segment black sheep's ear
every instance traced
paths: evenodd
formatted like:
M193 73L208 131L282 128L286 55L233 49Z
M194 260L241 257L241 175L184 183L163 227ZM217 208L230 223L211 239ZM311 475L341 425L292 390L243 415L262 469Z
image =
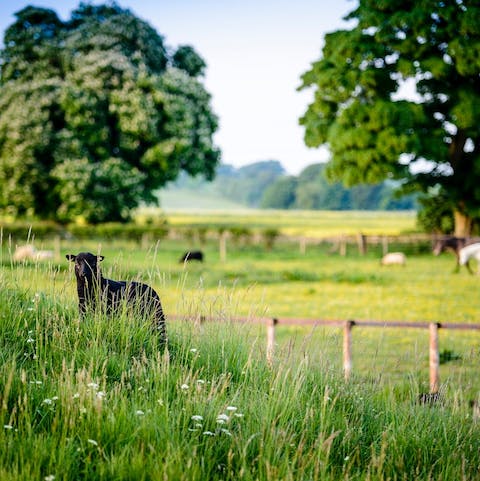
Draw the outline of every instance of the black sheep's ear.
M67 254L66 257L67 260L74 262L76 258L76 255L71 254Z

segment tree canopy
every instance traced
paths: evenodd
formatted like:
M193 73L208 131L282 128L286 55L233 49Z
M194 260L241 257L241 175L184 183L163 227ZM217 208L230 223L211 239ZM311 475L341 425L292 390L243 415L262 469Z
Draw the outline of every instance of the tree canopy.
M400 200L395 195L396 186L394 182L386 181L368 185L357 185L347 188L339 182L330 182L326 176L326 163L308 165L297 177L291 176L283 176L278 178L265 189L261 202L260 207L282 209L322 210L413 210L416 206L415 196L409 195Z
M207 65L191 46L183 45L174 50L166 46L163 38L147 23L116 4L95 6L82 3L64 23L53 10L29 6L16 13L16 20L5 32L3 49L0 53L0 210L15 216L28 214L67 222L80 215L89 222L122 221L129 219L131 210L142 202L156 203L155 190L174 179L183 171L190 175L202 174L208 179L212 179L221 154L211 139L217 128L217 119L210 106L210 97L201 80Z
M457 235L469 235L473 218L480 216L480 6L477 0L378 1L360 0L357 8L346 17L353 25L352 29L333 32L326 36L321 58L303 75L301 89L314 89L314 99L299 122L305 127L305 143L313 148L327 143L332 153L328 170L329 178L343 181L348 185L377 182L384 179L401 179L405 192L434 192L447 202L455 214L455 230ZM404 95L410 85L412 93Z

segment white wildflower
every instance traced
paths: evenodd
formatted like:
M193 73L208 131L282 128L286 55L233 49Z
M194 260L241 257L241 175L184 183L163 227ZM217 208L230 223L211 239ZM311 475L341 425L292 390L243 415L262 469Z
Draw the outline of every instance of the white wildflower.
M99 399L104 399L106 397L106 393L103 391L99 391L96 393L96 397Z
M98 442L95 440L91 439L87 439L87 441L90 445L91 444L95 446L98 446Z
M222 424L223 424L228 421L230 419L228 415L224 414L221 414L217 416L217 423Z
M237 410L239 408L232 406L227 406L226 410L228 411L232 411L232 412Z
M35 341L33 338L29 337L26 342L29 343L34 343Z
M238 418L240 418L244 417L244 414L240 413L234 413L234 416Z
M89 387L95 390L97 390L99 386L97 383L91 382L87 384L87 387Z
M201 385L205 384L205 380L201 379L199 379L196 381L197 385Z
M4 425L4 429L11 430L13 429L13 426L8 424L6 425Z
M59 399L59 397L57 396L53 396L52 399L52 401L55 401Z
M182 390L188 390L189 388L190 387L186 384L182 384L181 387Z
M190 352L195 354L196 353L199 351L195 348L191 348L193 349L190 349Z
M210 431L207 431L203 432L203 435L210 436L215 436L215 433L214 433Z
M233 436L232 435L227 429L222 428L221 431L223 433L229 436Z
M47 475L49 476L45 476L44 479L46 481L54 481L55 479L55 475Z
M78 392L76 393L72 396L73 399L77 399L80 398L80 394Z
M53 404L53 400L48 398L44 399L42 403L47 405L51 405Z
M137 410L136 413L136 415L141 416L143 416L145 414L144 411L140 410Z
M200 415L195 415L191 416L191 418L193 421L203 421L203 417Z

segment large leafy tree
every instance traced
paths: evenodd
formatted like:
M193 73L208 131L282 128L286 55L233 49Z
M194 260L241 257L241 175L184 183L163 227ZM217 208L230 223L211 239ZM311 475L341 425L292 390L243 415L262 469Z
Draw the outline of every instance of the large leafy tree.
M322 56L303 76L302 88L314 88L314 99L299 122L305 127L305 142L312 147L328 144L332 154L329 170L329 177L343 180L347 185L376 182L383 179L402 179L406 190L440 193L454 211L456 235L469 235L472 225L472 219L480 215L480 6L477 0L404 0L360 0L358 7L346 17L353 23L352 29L336 31L326 36ZM402 94L402 85L413 86L415 96Z
M205 63L191 46L180 46L176 51L167 48L161 35L145 22L115 4L95 6L81 3L68 22L62 22L53 10L28 6L16 14L17 20L5 31L4 48L0 53L0 210L15 215L28 214L65 221L81 216L91 222L128 219L132 209L142 202L156 202L155 191L183 171L191 175L202 174L209 179L213 178L220 155L212 140L218 122L210 107L210 96L202 84Z

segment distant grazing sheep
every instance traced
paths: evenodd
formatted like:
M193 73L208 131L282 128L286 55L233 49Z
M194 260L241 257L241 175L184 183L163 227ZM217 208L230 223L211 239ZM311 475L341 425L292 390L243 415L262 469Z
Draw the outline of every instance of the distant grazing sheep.
M141 315L153 315L154 326L160 334L162 341L166 343L166 321L158 294L149 285L133 281L117 281L103 278L99 264L105 257L87 252L82 252L76 255L67 254L66 259L75 263L75 270L80 316L84 317L88 310L95 311L97 300L103 303L107 313L111 315L121 309L123 301L130 306L138 308Z
M41 260L46 260L53 259L54 255L53 251L47 250L38 250L32 245L24 245L16 248L16 249L13 255L13 260L17 262L25 260L32 260L36 261Z
M392 253L385 254L381 260L381 264L384 265L400 265L404 266L406 263L406 257L404 253L400 252L392 252Z
M468 245L460 249L459 254L459 266L465 265L470 273L472 274L474 273L469 263L470 260L473 259L477 260L478 264L478 272L480 275L480 243L476 243L474 244Z
M180 259L179 262L182 263L189 261L195 260L201 262L203 262L204 258L204 255L202 251L186 251Z

